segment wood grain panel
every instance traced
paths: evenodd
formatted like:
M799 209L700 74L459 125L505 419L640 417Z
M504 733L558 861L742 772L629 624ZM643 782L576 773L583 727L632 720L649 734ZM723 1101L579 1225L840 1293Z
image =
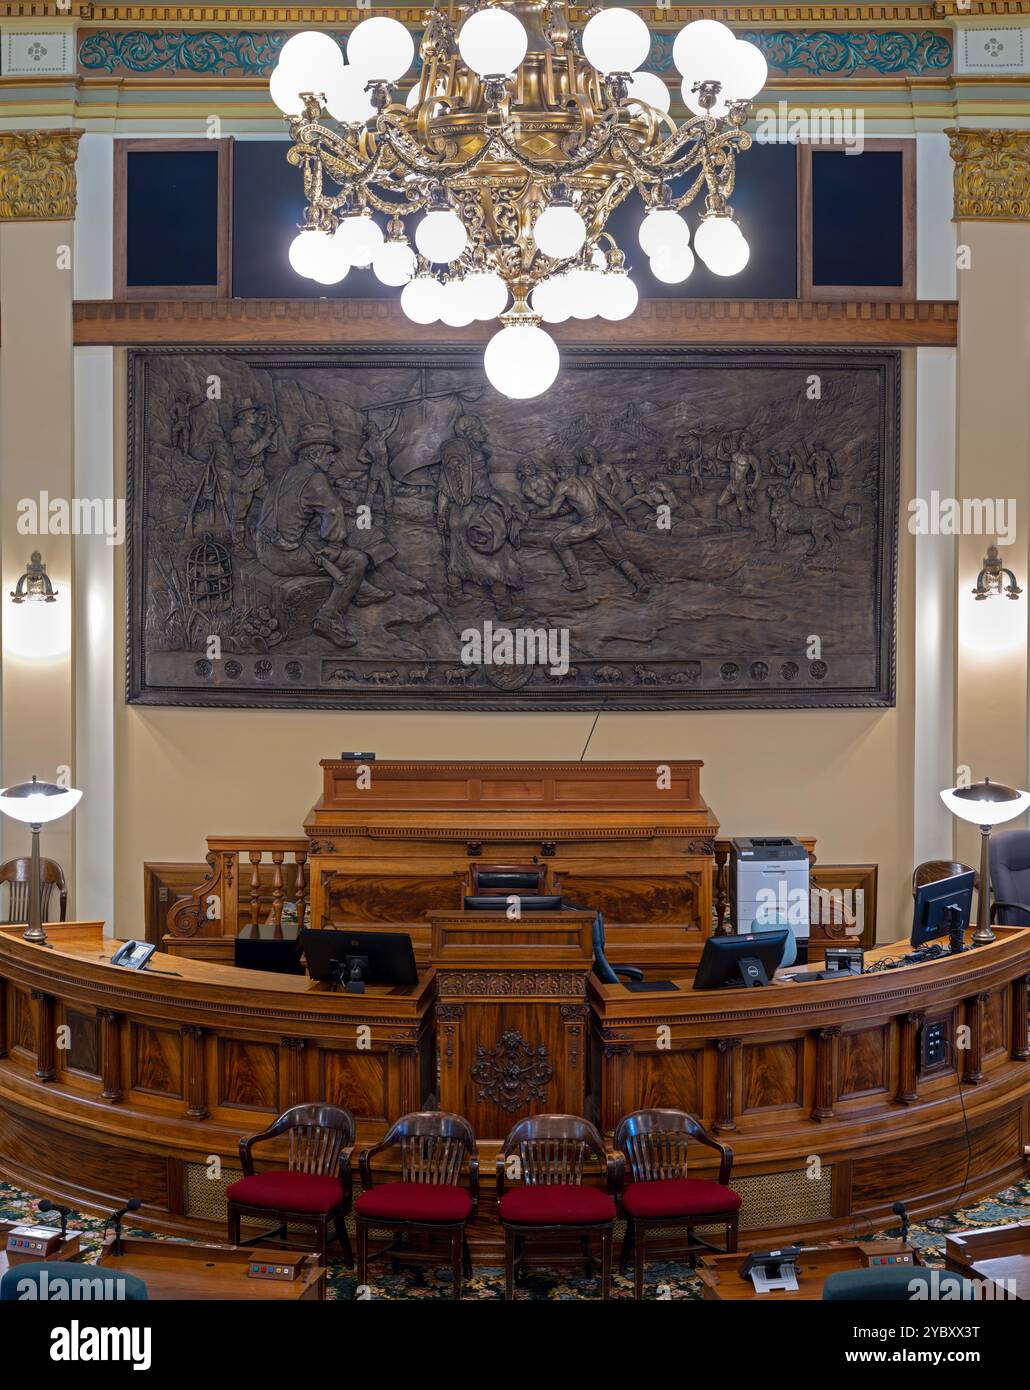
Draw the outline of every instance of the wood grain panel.
M372 878L365 874L334 873L325 879L325 925L420 921L428 911L461 909L465 876L451 875L429 876L382 873Z
M219 1104L244 1108L278 1111L279 1103L278 1048L270 1044L225 1038L219 1039L218 1052Z
M874 1157L857 1158L853 1164L852 1191L853 1209L860 1209L864 1202L882 1201L884 1193L894 1190L902 1197L932 1192L939 1193L964 1183L968 1160L970 1179L1010 1166L1020 1144L1019 1115L1014 1113L995 1122L973 1130L971 1134L971 1160L967 1155L967 1147L961 1135L957 1135L952 1142L919 1149L908 1148L897 1152L883 1152Z
M133 1023L130 1034L131 1082L132 1089L179 1098L183 1096L183 1076L182 1039L178 1031Z
M12 1001L11 1005L12 1019L11 1037L13 1046L31 1054L35 1055L35 1021L33 1003L28 991L18 988L12 988Z
M841 1099L886 1089L888 1081L887 1031L885 1025L842 1033L839 1042L839 1073L838 1094Z
M96 1017L65 1008L62 1012L61 1022L69 1028L69 1047L65 1050L59 1050L58 1057L66 1067L99 1077L99 1026Z
M349 1110L357 1117L374 1120L384 1120L389 1114L386 1059L383 1054L372 1052L349 1052L333 1049L321 1049L319 1060L320 1088L319 1098L330 1104L339 1105Z
M465 1106L463 1111L477 1134L503 1138L518 1119L534 1113L564 1112L566 1105L562 1083L562 1045L560 1012L554 1005L544 1006L537 1001L468 1007L462 1027L460 1067L463 1071ZM496 1063L500 1059L502 1039L508 1033L517 1033L533 1051L532 1063L539 1063L550 1072L550 1079L532 1085L532 1065L527 1055L519 1076L509 1076L507 1085L500 1083L496 1075ZM472 1078L472 1068L480 1068L479 1077Z
M645 876L627 874L623 877L597 873L585 870L555 871L555 881L566 900L601 909L612 923L639 924L694 923L697 919L700 890L700 875L689 874L661 876L650 873Z
M1008 988L994 991L988 997L984 1011L983 1055L985 1059L1001 1052L1007 1053L1011 1036L1009 1018L1010 992Z
M138 1196L146 1204L168 1206L168 1161L162 1156L147 1155L103 1142L92 1135L67 1131L33 1117L29 1120L0 1105L0 1158L6 1167L15 1167L31 1184L33 1175L39 1175L40 1181L32 1190L43 1191L54 1186L54 1174L61 1188L81 1193L87 1198L112 1192Z
M742 1050L741 1062L742 1088L742 1113L802 1105L803 1098L801 1094L803 1041L799 1039L747 1045Z
M675 1108L699 1115L702 1107L701 1074L702 1049L667 1053L639 1054L627 1059L627 1065L633 1065L635 1075L627 1093L633 1096L634 1108Z

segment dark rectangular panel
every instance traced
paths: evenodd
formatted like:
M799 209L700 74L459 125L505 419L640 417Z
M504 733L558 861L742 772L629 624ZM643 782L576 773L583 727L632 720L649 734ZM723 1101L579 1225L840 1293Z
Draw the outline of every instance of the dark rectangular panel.
M127 153L126 182L126 285L131 286L214 286L218 280L218 148L207 151L176 151L138 150Z
M812 150L812 286L903 286L904 210L903 154L899 151L884 151L850 154L842 151Z

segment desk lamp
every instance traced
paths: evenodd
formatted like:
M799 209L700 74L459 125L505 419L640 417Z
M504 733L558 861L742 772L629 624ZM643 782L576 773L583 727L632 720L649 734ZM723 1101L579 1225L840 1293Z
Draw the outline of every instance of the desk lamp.
M990 890L989 841L992 826L1009 821L1023 813L1030 804L1030 793L992 782L986 777L982 783L942 790L940 794L944 803L953 814L971 823L979 825L981 832L981 859L980 863L977 926L972 938L973 945L989 944L996 939L990 925Z
M39 834L43 824L59 818L74 808L83 794L80 790L39 782L35 776L30 781L10 786L0 791L0 812L29 825L32 832L28 919L23 939L40 944L48 944L42 919L41 896L41 868L39 846Z

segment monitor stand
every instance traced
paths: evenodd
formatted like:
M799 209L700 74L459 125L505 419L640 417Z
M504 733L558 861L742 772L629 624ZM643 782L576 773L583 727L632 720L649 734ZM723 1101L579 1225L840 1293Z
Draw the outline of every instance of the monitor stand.
M743 985L749 987L765 986L769 984L769 979L762 961L756 957L742 957L738 962L738 968Z
M369 971L369 960L367 956L348 956L342 961L336 960L332 961L332 975L329 987L330 991L337 992L343 990L348 993L359 994L365 993L365 977Z

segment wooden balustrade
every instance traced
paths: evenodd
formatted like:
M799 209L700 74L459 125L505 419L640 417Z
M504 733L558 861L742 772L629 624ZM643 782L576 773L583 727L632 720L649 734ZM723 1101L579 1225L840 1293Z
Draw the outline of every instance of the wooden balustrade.
M286 903L295 903L297 920L302 923L310 898L308 883L309 841L304 837L240 837L212 836L207 838L207 877L187 895L176 900L166 914L164 944L168 950L193 942L198 954L213 955L217 946L231 940L245 927L272 924L274 937L280 935Z

